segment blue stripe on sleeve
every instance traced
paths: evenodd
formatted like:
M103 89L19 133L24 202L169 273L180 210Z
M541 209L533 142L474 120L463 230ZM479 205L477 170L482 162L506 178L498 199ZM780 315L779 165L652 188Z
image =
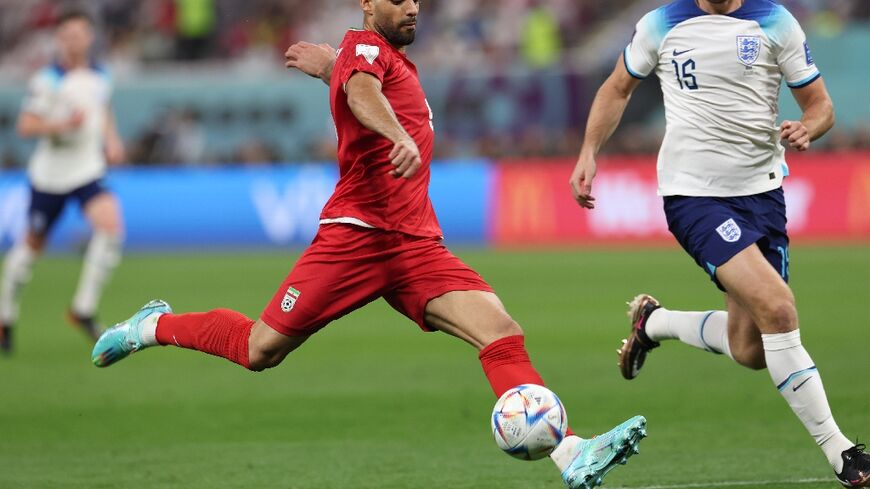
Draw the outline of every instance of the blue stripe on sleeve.
M816 71L815 73L802 80L795 83L787 83L788 87L793 89L802 88L811 84L821 77L820 71Z

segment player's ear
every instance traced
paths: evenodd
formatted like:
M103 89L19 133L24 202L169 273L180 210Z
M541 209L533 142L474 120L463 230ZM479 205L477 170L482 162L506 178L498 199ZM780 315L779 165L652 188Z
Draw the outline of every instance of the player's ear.
M363 10L366 16L370 16L373 15L374 4L374 0L359 0L361 9Z

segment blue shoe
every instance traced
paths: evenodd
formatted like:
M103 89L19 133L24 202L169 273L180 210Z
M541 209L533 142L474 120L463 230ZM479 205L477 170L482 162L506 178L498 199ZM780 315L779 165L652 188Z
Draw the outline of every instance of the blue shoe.
M104 332L97 341L92 352L92 361L98 367L108 367L135 352L156 344L156 338L143 338L143 324L153 325L163 314L172 312L171 307L164 301L156 300L148 303L128 320L118 324Z
M571 464L562 472L562 477L569 489L591 489L602 484L604 476L608 473L618 464L625 464L630 456L639 453L638 445L642 438L646 437L646 419L641 416L636 416L606 433L591 439L583 440L578 448L578 452Z

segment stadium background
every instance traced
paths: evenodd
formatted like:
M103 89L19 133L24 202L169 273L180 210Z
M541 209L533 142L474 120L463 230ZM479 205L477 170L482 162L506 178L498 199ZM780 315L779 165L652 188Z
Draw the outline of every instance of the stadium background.
M828 487L826 467L763 374L752 375L671 345L646 376L627 387L619 381L611 352L623 332L621 303L640 290L654 291L680 307L720 307L720 297L670 239L655 189L655 152L664 130L661 97L655 81L642 83L604 157L596 187L601 206L592 213L579 210L568 195L567 177L579 147L589 104L641 15L662 2L655 0L434 0L424 3L417 43L408 51L420 69L435 116L437 164L433 170L432 197L449 243L490 281L528 333L530 352L573 413L574 427L590 434L636 411L651 418L650 456L613 475L614 487L713 487L730 482L749 487ZM330 327L274 373L253 377L214 360L160 351L103 373L86 364L87 346L72 332L56 327L78 272L78 256L89 234L76 209L68 210L25 295L18 355L0 361L0 487L350 487L559 487L550 467L520 464L499 455L487 435L486 412L492 402L470 352L443 336L421 336L380 303ZM101 312L107 320L123 317L152 296L166 297L181 311L228 306L256 315L316 229L318 214L337 178L326 86L316 80L283 70L282 53L295 39L338 44L345 29L361 22L353 0L92 0L85 3L100 23L99 56L108 63L116 83L113 105L131 160L107 177L124 206L128 253ZM865 93L870 70L864 61L870 41L870 4L865 0L797 0L784 2L802 22L837 108L838 126L807 155L788 155L792 170L787 186L795 286L809 343L825 376L836 414L850 436L870 433L867 387L849 382L870 338L865 311L870 270L870 109ZM29 75L52 58L52 24L62 1L0 0L0 250L22 234L28 195L23 169L34 143L18 139L13 129ZM783 118L799 114L788 91L783 92ZM126 464L127 479L113 482L117 463Z

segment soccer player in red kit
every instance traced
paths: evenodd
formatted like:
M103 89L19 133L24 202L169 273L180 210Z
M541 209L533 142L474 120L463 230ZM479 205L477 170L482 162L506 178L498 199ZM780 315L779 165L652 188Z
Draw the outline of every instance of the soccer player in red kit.
M414 41L419 4L412 0L359 0L364 14L364 30L349 30L335 56L328 47L301 43L288 50L288 65L322 77L330 84L330 102L337 129L340 181L322 213L320 230L256 322L235 311L220 309L205 313L173 314L167 303L153 300L127 321L104 333L94 348L92 358L97 367L106 367L148 346L172 345L221 356L255 372L272 368L324 326L380 297L426 331L441 331L462 339L478 349L483 370L497 396L520 384L544 384L525 351L523 330L514 322L488 284L442 244L442 233L428 195L434 135L431 112L414 65L405 54L405 47ZM551 455L569 488L590 488L599 484L607 472L636 452L639 441L645 434L645 419L638 415L603 435L585 440L570 432Z

